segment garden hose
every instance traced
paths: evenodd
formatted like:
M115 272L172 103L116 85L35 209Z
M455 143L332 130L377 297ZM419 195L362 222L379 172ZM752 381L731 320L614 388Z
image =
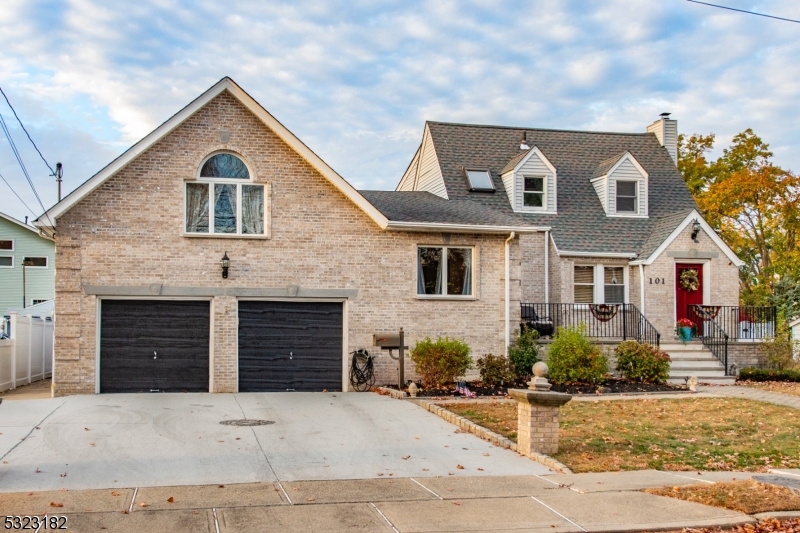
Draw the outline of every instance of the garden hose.
M349 375L350 383L355 390L359 392L364 392L368 390L373 386L375 382L373 358L366 349L361 349L351 352L351 366Z

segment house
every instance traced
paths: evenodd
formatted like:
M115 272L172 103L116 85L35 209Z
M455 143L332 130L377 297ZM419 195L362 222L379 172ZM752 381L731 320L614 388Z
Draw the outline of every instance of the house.
M55 257L55 244L53 240L40 234L39 229L0 212L0 313L4 313L8 308L26 307L54 299L55 288L55 270L53 262Z
M513 227L500 220L480 223L439 220L407 222L385 215L229 78L224 78L42 215L35 223L55 234L57 270L54 388L56 395L124 391L187 391L340 390L348 388L349 352L365 347L378 357L375 362L378 383L397 381L396 362L373 346L373 334L405 330L408 346L423 337L451 336L465 339L475 355L505 351L509 308L519 314L519 303L506 299L507 251L517 244L507 240L511 232L539 231L535 226ZM420 268L430 277L419 292L417 276Z

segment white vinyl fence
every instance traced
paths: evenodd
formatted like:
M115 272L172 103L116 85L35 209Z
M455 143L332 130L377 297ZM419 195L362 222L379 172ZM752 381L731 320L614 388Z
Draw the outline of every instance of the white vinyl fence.
M53 365L53 335L54 331L52 319L28 315L20 316L16 313L11 313L6 327L10 326L10 339L0 340L0 391L16 388L15 387L51 377Z

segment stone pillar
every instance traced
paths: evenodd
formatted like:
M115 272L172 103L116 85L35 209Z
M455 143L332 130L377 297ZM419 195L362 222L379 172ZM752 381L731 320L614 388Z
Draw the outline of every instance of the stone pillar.
M548 371L547 364L538 361L533 368L534 377L529 384L529 389L512 389L508 391L509 395L518 401L518 418L517 449L518 453L529 457L535 453L549 455L558 452L559 432L559 420L560 406L571 400L571 395L562 393L550 392L551 385L545 377Z

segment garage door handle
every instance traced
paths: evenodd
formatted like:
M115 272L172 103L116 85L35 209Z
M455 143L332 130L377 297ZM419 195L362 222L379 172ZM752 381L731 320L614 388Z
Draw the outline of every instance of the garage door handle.
M293 354L294 353L290 352L290 360L293 359Z
M158 352L154 351L154 359L157 359L157 353Z

